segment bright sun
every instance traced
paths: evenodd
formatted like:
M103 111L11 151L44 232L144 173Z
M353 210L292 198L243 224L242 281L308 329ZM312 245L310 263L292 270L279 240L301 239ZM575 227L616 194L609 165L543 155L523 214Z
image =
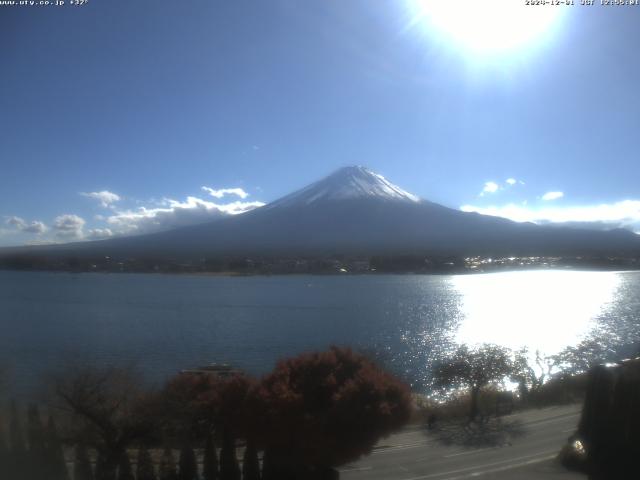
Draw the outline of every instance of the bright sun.
M414 24L421 24L444 35L466 49L477 52L491 53L512 50L525 46L538 40L545 41L545 35L560 18L567 7L547 5L526 6L524 0L410 0Z

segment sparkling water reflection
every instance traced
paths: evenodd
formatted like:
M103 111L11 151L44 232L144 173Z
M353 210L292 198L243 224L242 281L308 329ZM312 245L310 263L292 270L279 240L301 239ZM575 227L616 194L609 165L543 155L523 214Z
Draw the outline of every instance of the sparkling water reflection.
M460 276L452 278L452 285L462 297L462 320L455 336L456 342L469 344L482 343L494 343L514 349L526 346L539 350L546 355L556 354L569 345L573 345L584 339L597 325L600 317L605 316L613 303L622 281L621 274L611 272L543 271L530 271Z

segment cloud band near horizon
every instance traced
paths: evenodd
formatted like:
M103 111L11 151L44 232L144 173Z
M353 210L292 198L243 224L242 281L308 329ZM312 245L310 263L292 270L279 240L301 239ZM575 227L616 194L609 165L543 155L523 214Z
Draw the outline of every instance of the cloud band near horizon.
M640 200L625 200L617 202L606 204L575 206L545 206L537 208L512 203L500 206L489 206L485 207L470 205L461 205L460 210L467 212L474 212L482 214L507 218L514 221L521 222L564 224L577 224L599 229L626 228L640 234Z

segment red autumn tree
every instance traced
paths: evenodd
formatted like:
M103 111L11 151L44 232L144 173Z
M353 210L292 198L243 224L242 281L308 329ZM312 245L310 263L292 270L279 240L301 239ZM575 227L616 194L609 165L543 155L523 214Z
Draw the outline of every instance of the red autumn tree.
M160 396L162 405L163 417L163 432L171 437L177 437L183 440L194 438L206 438L214 428L215 414L215 407L210 400L218 387L219 381L216 377L209 375L180 374L169 381L164 388Z
M220 480L240 480L241 472L236 456L236 438L241 437L246 438L248 443L252 443L252 433L255 428L255 414L254 403L255 381L244 375L235 375L231 377L218 380L216 387L200 397L199 402L209 407L213 413L215 425L222 433L222 446L220 454Z
M378 440L403 426L408 421L411 409L411 400L408 388L394 377L379 368L364 356L349 349L333 347L327 351L307 354L279 362L273 373L263 379L258 393L259 403L263 407L262 439L270 456L270 460L293 471L308 467L323 469L334 467L350 462L371 451Z
M236 437L250 438L249 432L255 431L253 412L258 410L249 407L249 399L255 390L255 382L245 375L236 375L226 378L209 375L183 375L178 376L169 382L164 391L165 415L168 419L167 423L178 436L209 439L214 429L222 439L222 449L220 455L220 479L225 480L235 480L240 478L241 472L236 457ZM256 404L251 401L251 406Z
M250 409L248 404L256 385L255 381L249 377L240 374L225 378L209 375L180 374L169 381L162 392L162 400L166 417L170 427L176 430L189 431L192 437L206 439L211 431L226 429L232 431L234 436L244 436L252 420L253 404Z

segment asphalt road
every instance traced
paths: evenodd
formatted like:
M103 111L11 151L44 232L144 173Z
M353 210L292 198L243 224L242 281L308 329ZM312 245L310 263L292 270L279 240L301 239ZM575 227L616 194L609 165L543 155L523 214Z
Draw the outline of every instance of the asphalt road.
M585 475L567 471L554 460L568 437L574 432L579 418L580 406L564 406L532 410L503 418L503 424L511 427L495 427L497 436L490 437L472 434L454 435L454 443L446 445L446 439L451 440L453 429L442 427L441 432L429 432L420 428L408 429L382 440L370 455L353 464L340 468L342 480L449 480L470 478L534 480L566 479L587 480ZM473 445L463 447L462 442Z

